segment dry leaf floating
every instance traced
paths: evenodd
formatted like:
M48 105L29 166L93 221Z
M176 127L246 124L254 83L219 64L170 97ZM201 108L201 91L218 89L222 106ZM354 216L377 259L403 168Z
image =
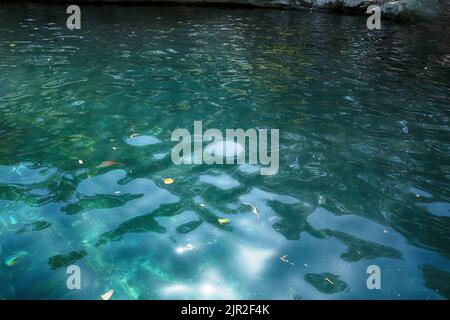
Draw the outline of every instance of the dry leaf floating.
M174 181L174 179L170 178L166 178L163 180L164 184L168 185L173 183Z
M110 300L114 292L114 290L112 289L102 295L101 296L102 300Z
M218 221L220 225L225 225L231 222L230 221L228 218L219 218Z
M119 165L119 163L115 161L106 161L102 162L99 166L98 164L97 168L102 168L111 166L115 165Z

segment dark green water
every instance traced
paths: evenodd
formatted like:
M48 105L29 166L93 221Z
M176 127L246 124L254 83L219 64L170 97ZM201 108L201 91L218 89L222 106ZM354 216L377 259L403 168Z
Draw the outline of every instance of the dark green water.
M0 298L98 299L106 290L115 289L113 299L268 299L450 299L450 54L448 17L429 24L405 25L384 21L382 31L370 32L365 28L365 17L291 11L166 7L82 7L82 30L70 32L65 26L65 6L16 6L1 4L0 17ZM192 130L194 120L202 120L205 128L276 128L280 130L280 169L278 175L262 176L247 166L172 165L170 133L178 127ZM81 290L66 289L66 266L76 263L81 269ZM368 290L366 269L370 264L381 267L381 290ZM217 218L229 218L231 222L222 227ZM164 185L163 178L174 178L174 184ZM100 165L106 161L118 162L110 166Z

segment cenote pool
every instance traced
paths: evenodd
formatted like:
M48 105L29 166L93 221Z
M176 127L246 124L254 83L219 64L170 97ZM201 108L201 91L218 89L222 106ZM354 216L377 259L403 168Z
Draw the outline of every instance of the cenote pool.
M116 299L450 299L450 71L449 16L428 23L403 24L383 20L382 31L367 31L365 16L346 16L320 12L188 7L82 6L82 30L67 30L65 6L1 4L0 15L0 299L96 299L112 288ZM280 167L277 175L260 176L257 165L173 165L171 133L179 127L192 131L194 120L203 121L204 128L280 129ZM81 290L67 290L67 266L78 265L81 271ZM376 264L381 270L381 290L368 290L366 268ZM220 218L229 219L229 223L220 225ZM170 185L162 181L167 178L174 179Z

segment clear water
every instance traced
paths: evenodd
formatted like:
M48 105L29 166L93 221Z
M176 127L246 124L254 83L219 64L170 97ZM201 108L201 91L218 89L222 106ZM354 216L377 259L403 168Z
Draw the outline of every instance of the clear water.
M370 32L365 28L365 17L294 11L173 7L82 7L82 30L70 32L65 26L65 6L29 6L0 5L0 298L98 299L106 290L115 289L113 299L436 299L450 298L450 124L450 56L448 16L428 24L405 25L384 21L382 31ZM261 176L248 166L174 166L170 160L170 133L178 127L192 130L193 120L202 120L205 128L280 128L280 172L273 176ZM81 290L66 289L66 266L76 263L81 269ZM381 290L368 290L366 269L370 264L381 267ZM221 226L217 218L229 218L231 223ZM174 178L174 184L164 185L163 178Z

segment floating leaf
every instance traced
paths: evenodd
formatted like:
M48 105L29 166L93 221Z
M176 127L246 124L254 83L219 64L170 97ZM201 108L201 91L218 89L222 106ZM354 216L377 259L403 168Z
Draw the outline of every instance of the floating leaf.
M114 290L112 289L102 295L101 296L102 300L110 300L114 292Z
M219 218L218 220L219 224L224 225L228 224L229 222L230 224L230 220L227 218Z
M164 184L167 184L168 185L173 183L174 181L174 179L170 178L166 178L163 180Z
M119 165L120 163L113 161L106 161L102 162L99 166L98 164L97 168L102 168L111 166L115 165Z
M284 255L280 257L280 259L283 263L287 263L293 266L295 265L294 263L289 261L288 259L288 255Z
M19 252L9 257L4 261L6 266L11 267L15 265L18 261L27 255L27 253L23 251L19 251Z

